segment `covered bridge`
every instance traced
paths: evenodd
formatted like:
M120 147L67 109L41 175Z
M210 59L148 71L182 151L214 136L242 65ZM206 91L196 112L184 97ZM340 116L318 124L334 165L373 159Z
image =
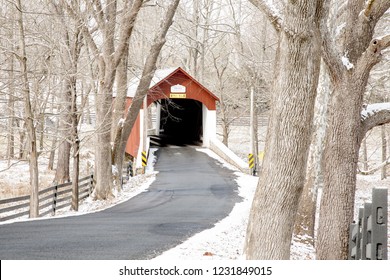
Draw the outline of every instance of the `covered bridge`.
M140 152L148 150L150 137L153 137L165 144L184 145L198 145L206 147L210 146L210 140L216 138L216 103L220 99L180 67L160 70L157 70L152 80L147 96L144 101L144 105L140 112L127 143L126 152L136 158L140 158ZM140 79L133 79L129 84L126 106L129 107L135 94Z

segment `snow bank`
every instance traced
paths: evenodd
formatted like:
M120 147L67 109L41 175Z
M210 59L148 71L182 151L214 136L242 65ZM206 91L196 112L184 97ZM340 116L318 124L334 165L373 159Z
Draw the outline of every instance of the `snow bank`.
M220 141L217 139L214 139L210 140L210 149L223 159L240 170L241 172L248 173L249 175L249 170L248 165L231 150L225 145Z

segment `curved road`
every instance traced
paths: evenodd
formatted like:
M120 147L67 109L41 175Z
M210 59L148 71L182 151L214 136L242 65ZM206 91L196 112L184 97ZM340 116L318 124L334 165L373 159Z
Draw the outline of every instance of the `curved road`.
M96 213L73 217L22 222L0 225L0 259L149 259L179 244L186 239L196 233L211 227L218 221L228 215L235 203L239 201L235 180L235 176L232 171L220 166L217 161L191 147L165 147L159 149L155 170L159 171L156 180L147 191L127 201L106 210Z

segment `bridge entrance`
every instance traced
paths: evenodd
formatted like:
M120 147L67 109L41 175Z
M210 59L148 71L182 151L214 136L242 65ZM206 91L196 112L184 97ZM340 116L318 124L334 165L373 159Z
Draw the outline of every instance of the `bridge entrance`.
M201 145L203 137L202 118L202 103L196 100L188 99L165 99L161 101L160 124L160 138L164 144L183 145Z

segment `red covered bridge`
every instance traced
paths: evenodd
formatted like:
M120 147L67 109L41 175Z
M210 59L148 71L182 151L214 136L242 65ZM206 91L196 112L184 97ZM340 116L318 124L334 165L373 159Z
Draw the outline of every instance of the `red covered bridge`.
M152 80L150 88L144 103L144 108L147 103L148 110L141 109L141 110L127 143L126 152L136 158L141 159L140 154L143 150L147 151L149 146L148 136L152 135L163 138L168 144L193 144L208 147L211 139L216 138L216 102L220 100L211 92L180 67L160 70L157 70ZM129 107L135 94L140 79L133 79L130 83L128 90L127 107ZM150 115L152 112L153 118Z

